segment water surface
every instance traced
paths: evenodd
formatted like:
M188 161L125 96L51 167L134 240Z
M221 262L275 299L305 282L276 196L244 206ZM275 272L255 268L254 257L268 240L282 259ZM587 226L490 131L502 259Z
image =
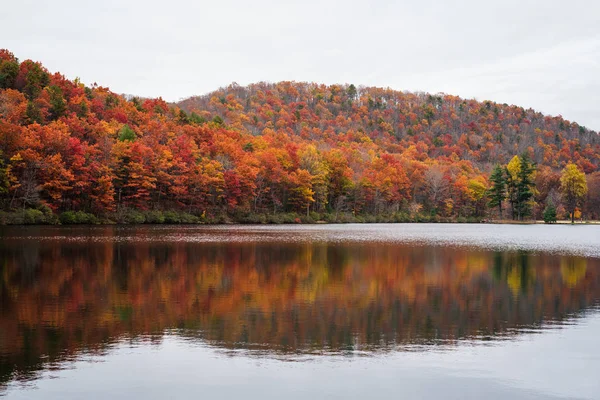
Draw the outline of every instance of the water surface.
M15 399L142 398L356 398L517 398L600 398L600 385L596 376L600 366L600 226L402 225L77 227L4 227L0 232L0 395Z

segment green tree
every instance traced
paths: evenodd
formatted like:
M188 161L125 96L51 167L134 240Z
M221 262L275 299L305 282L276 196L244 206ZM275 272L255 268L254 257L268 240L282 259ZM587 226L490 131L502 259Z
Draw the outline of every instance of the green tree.
M0 59L0 89L13 88L19 69L19 64L17 60L4 60Z
M188 124L190 123L190 119L186 112L180 108L178 116L178 121L183 124Z
M488 203L490 207L498 207L499 213L499 217L502 218L502 203L506 197L506 182L505 171L500 165L496 165L490 176L491 188L490 186L488 197L489 195L489 203Z
M43 122L43 118L38 106L33 102L29 101L27 105L26 112L27 119L28 123L32 124L33 123L41 123Z
M571 216L571 221L573 224L575 217L575 210L577 207L583 200L588 190L586 178L584 172L580 170L575 164L569 162L562 172L560 180L561 184L561 191L564 201Z
M127 141L132 142L136 139L136 135L134 131L129 127L130 126L126 124L119 130L118 140L122 142Z
M543 216L544 222L547 224L555 223L557 219L557 215L556 208L552 202L553 201L549 201L544 211Z
M131 100L131 101L134 105L138 111L143 112L144 110L141 102L139 98L137 97L133 97Z
M533 206L534 186L534 181L535 165L531 160L528 154L524 153L521 157L515 155L507 165L506 170L506 183L508 198L511 204L512 219L522 220L531 214Z
M518 177L517 186L517 216L520 221L531 214L533 206L532 201L534 194L534 184L533 179L535 171L535 165L530 159L527 153L525 153L520 157L521 165L517 177Z
M53 119L57 119L63 115L67 109L67 105L63 95L62 89L56 85L52 85L46 89L49 95L50 99L50 104L51 108L50 109L51 115Z
M27 60L21 64L20 68L26 70L24 82L24 87L17 87L17 89L21 89L29 100L33 100L37 98L44 87L48 85L50 81L50 77L47 71L38 63L34 63L33 61Z
M194 112L192 112L189 118L190 122L193 124L199 125L203 124L207 122L206 118L203 117L199 115Z
M356 98L357 94L357 90L354 84L350 84L348 88L347 89L347 94L350 99L353 100Z

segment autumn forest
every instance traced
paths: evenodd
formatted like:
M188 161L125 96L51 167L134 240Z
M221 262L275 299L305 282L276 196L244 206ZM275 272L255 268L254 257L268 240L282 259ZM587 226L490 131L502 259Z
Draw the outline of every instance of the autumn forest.
M0 224L47 223L193 223L236 222L261 223L310 222L421 222L515 220L591 220L600 218L600 138L598 133L558 116L549 116L519 106L464 99L448 94L413 93L370 87L293 82L259 83L244 87L234 84L209 94L174 103L117 94L97 84L89 86L44 68L42 64L31 60L19 61L10 51L0 49Z

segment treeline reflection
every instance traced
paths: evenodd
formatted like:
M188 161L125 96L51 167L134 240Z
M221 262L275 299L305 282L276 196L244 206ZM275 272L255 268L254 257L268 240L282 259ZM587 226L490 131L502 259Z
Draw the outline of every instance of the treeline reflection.
M597 305L600 298L600 261L596 259L521 252L494 252L472 249L373 243L175 243L68 240L51 241L9 240L0 244L0 382L35 378L37 372L83 352L102 352L122 338L150 337L159 342L165 331L227 349L249 349L281 354L345 352L351 350L384 351L412 344L451 344L464 338L500 339L534 328L547 321L561 321Z

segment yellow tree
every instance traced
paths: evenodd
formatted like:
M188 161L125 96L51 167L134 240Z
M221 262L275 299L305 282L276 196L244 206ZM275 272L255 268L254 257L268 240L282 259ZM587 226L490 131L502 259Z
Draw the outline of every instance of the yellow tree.
M515 212L517 200L517 191L518 175L521 169L521 161L519 157L515 155L507 165L506 167L507 183L507 192L509 201L511 206L511 210L512 218L515 219Z
M562 172L560 180L561 184L561 192L566 206L571 216L571 221L573 224L575 217L575 210L586 194L588 189L585 174L573 163L569 162Z
M475 216L480 216L483 212L485 208L485 196L488 189L484 177L478 177L477 178L469 180L467 185L468 191L468 196L471 201L473 205L474 211Z
M313 144L310 144L298 152L300 168L309 172L312 177L312 189L314 193L314 199L316 211L320 211L327 205L329 176L329 167L320 153Z
M290 190L290 197L289 201L298 209L306 208L307 217L309 214L310 206L314 201L314 191L312 187L312 177L309 171L303 169L299 169L291 173L289 178L291 187Z

